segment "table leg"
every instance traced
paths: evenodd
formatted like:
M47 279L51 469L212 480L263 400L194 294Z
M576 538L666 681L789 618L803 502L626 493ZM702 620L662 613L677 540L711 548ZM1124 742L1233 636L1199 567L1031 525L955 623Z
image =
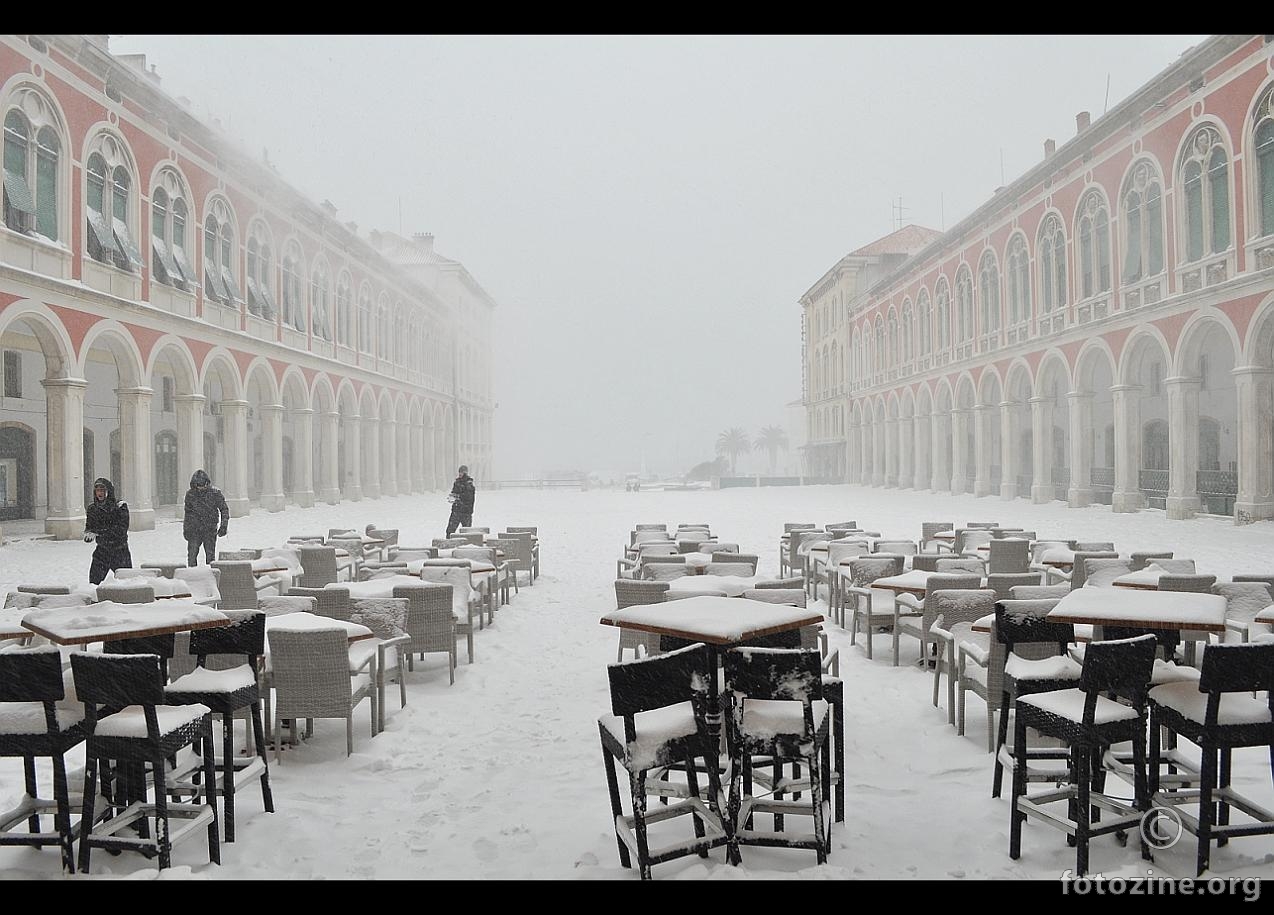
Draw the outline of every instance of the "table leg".
M717 673L718 661L718 647L707 642L709 666L709 682L708 711L706 717L713 756L707 762L710 799L709 806L720 817L727 841L727 860L734 865L740 864L740 860L734 837L733 810L719 802L722 797L719 760L723 716L720 701Z

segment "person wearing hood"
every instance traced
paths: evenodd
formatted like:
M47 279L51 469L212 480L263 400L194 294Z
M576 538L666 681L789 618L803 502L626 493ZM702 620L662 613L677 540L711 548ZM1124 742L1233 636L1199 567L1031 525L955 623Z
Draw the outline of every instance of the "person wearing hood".
M469 476L467 465L461 465L458 469L458 474L448 498L452 505L451 512L446 530L446 537L450 538L459 526L471 526L475 496L475 488L473 479Z
M128 534L130 518L127 502L116 500L114 487L111 481L105 478L98 478L93 485L93 501L86 507L85 542L95 542L89 573L90 584L96 585L103 581L107 574L121 568L132 568L132 563L128 543Z
M191 568L197 565L200 546L204 549L205 561L210 564L215 560L217 536L226 536L230 516L227 503L221 491L211 485L210 477L202 468L195 471L190 480L190 488L185 496L183 522L183 533L188 545L188 564Z

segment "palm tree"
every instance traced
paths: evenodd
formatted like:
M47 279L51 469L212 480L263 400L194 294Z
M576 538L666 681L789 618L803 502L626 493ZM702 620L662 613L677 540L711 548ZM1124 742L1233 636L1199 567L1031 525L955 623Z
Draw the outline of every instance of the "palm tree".
M734 427L721 433L718 437L716 444L717 453L727 456L730 461L730 472L734 477L736 460L738 455L748 453L751 449L751 442L746 431L738 427Z
M769 469L772 476L775 471L778 451L788 451L789 443L786 433L782 427L771 425L761 429L756 438L754 444L757 449L767 451L769 456Z

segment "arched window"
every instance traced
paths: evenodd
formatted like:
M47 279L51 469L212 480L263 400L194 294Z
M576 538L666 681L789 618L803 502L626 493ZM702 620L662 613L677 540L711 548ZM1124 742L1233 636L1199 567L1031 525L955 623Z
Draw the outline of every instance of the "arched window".
M87 160L87 191L88 253L94 260L111 264L124 271L135 272L142 267L142 259L133 240L133 194L132 169L123 145L113 136L104 133L94 142Z
M371 353L373 349L371 302L371 290L365 283L360 289L358 308L358 335L357 344L360 352Z
M1000 323L1000 292L998 266L994 254L988 250L984 255L981 261L979 273L979 297L981 308L981 333L985 335L998 331Z
M329 309L330 299L330 284L326 265L319 261L315 265L311 275L310 292L311 320L311 333L315 336L330 342L332 338L331 322Z
M343 346L351 346L356 332L353 322L351 280L348 272L343 272L338 279L336 298L336 342Z
M974 331L973 286L971 273L967 267L962 267L956 276L956 291L958 326L958 333L957 342L963 343L972 339Z
M897 312L891 308L889 314L888 322L889 356L889 365L896 368L901 361L901 339Z
M3 134L3 216L5 225L14 231L40 235L55 241L59 239L58 213L60 154L61 147L60 132L54 109L38 92L27 88L14 95L13 105L5 115Z
M249 312L268 321L274 321L277 314L273 292L274 278L273 256L268 231L263 222L257 220L251 225L247 247L247 271L246 284L248 295L247 303Z
M204 262L205 294L227 306L234 307L240 300L234 272L235 256L234 231L228 204L222 198L215 198L205 219L204 234Z
M1270 87L1264 94L1254 113L1254 141L1253 146L1256 155L1257 203L1260 215L1260 232L1262 236L1274 235L1274 87Z
M918 319L917 331L919 351L922 356L930 355L932 348L932 307L927 290L923 289L919 292L917 313Z
M1010 326L1027 321L1031 314L1031 303L1029 269L1029 256L1025 238L1020 234L1013 237L1008 247L1006 275L1008 288L1009 322Z
M1123 275L1123 283L1134 283L1146 277L1155 276L1163 270L1164 262L1162 203L1160 180L1152 165L1147 161L1141 161L1136 166L1125 187L1122 199L1124 224L1125 259Z
M185 290L196 281L196 276L191 268L186 250L189 208L184 184L175 169L165 168L160 173L152 193L152 277L158 282Z
M913 326L914 316L911 304L908 300L904 303L901 321L901 333L902 337L901 352L904 363L909 363L914 359L913 340Z
M950 331L951 325L949 285L945 277L941 277L935 290L936 345L939 352L947 350L950 345Z
M306 332L307 320L302 292L302 275L301 252L299 246L293 239L286 243L281 264L281 281L280 298L282 306L282 316L284 324L302 333Z
M1084 299L1109 291L1111 287L1110 269L1109 216L1104 200L1098 191L1092 190L1082 200L1078 211L1080 215L1078 235L1080 254L1081 294Z
M884 371L885 366L886 350L884 336L885 332L884 321L882 317L878 314L875 323L875 335L874 344L875 348L874 371L878 374Z
M1067 293L1065 235L1061 221L1055 214L1051 214L1043 221L1038 242L1038 256L1041 299L1041 312L1046 315L1067 305Z
M1197 129L1187 142L1183 154L1181 177L1184 193L1186 240L1186 261L1196 261L1208 254L1220 253L1230 248L1230 198L1228 156L1219 132L1209 124Z
M387 300L383 295L377 311L377 359L388 360L390 353L390 332L389 309Z

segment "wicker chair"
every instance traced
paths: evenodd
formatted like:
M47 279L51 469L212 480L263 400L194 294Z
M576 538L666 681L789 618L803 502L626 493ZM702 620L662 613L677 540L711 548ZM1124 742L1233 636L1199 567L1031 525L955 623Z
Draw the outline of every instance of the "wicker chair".
M218 561L252 561L260 558L261 550L251 549L243 549L239 550L224 550L216 552Z
M488 538L485 545L494 551L504 554L504 558L495 560L497 568L497 581L501 591L502 603L506 604L510 603L509 584L513 584L514 594L518 593L518 584L513 569L513 563L512 559L515 555L518 547L516 539Z
M56 844L61 850L63 870L69 873L75 872L71 810L64 754L84 740L82 705L65 695L61 656L56 647L50 646L23 652L0 652L0 757L23 757L27 781L19 809L0 820L0 846L29 845L39 848L46 844ZM46 756L52 764L52 799L40 798L37 793L35 761ZM41 831L40 813L54 810L54 833ZM29 833L20 833L15 830L23 822L28 823Z
M500 540L516 540L515 552L511 554L506 550L506 558L510 563L510 567L516 583L516 575L525 572L528 576L528 583L534 585L535 572L532 535L528 533L517 534L507 533L501 535Z
M1119 558L1117 553L1113 551L1086 551L1076 550L1074 554L1074 560L1070 577L1070 586L1072 591L1085 585L1087 578L1087 569L1086 562L1090 559L1115 559Z
M930 575L926 582L925 598L918 600L909 593L895 594L893 609L893 665L898 667L899 659L900 637L904 634L916 637L920 644L921 659L926 658L926 652L931 647L936 654L940 647L940 640L930 631L940 612L929 604L929 597L939 590L978 590L983 579L980 574L950 574L941 572ZM937 706L937 682L935 678L933 703Z
M394 598L407 599L406 631L410 639L403 649L407 654L408 670L414 670L414 656L445 651L448 655L449 683L454 685L458 651L457 647L458 621L453 609L453 590L450 584L425 584L419 585L401 585L394 588ZM473 631L470 623L466 630L468 641L470 664L473 658L472 649Z
M1172 559L1174 554L1173 551L1134 551L1129 554L1132 571L1138 571L1144 569L1150 562L1154 562L1162 559Z
M989 589L975 589L957 590L940 589L926 595L925 606L935 614L929 632L935 638L938 649L934 672L932 704L937 707L941 676L945 670L947 677L947 711L949 724L956 725L957 646L960 642L979 644L989 650L990 642L984 634L972 632L972 623L989 614L993 614L996 598L995 592Z
M520 527L507 527L507 534L519 536L528 534L531 535L532 545L532 570L533 578L538 578L540 574L540 551L538 539L538 526L524 526Z
M340 577L335 548L331 546L308 544L303 544L298 551L303 571L297 582L300 587L317 588L338 581ZM347 575L346 579L352 579L352 575Z
M714 551L711 555L710 564L718 563L737 564L745 564L750 566L751 570L750 575L755 575L757 567L759 563L759 556L756 554L745 554L737 552L727 552L719 553Z
M995 592L997 600L1013 599L1012 589L1021 586L1039 586L1041 582L1041 576L1039 572L1007 573L992 572L987 575L985 587ZM993 612L993 608L989 612Z
M494 571L487 573L477 573L470 578L478 583L475 589L479 592L487 606L487 621L492 622L498 592L502 587L507 589L507 582L501 583L500 576L502 563L497 562L494 546L472 546L453 548L452 560L465 560L484 563L493 567Z
M191 599L198 603L204 604L212 607L219 607L221 599L219 584L220 573L218 569L205 566L199 566L190 568L179 568L174 570L173 579L186 582L191 590Z
M384 541L381 551L384 559L392 561L395 557L398 549L399 529L380 529L369 523L364 530L367 536L380 539Z
M687 575L688 571L684 563L648 562L641 567L641 581L649 581L668 582Z
M129 581L127 582L103 582L97 586L97 600L102 601L110 601L123 604L152 603L156 600L154 588L143 581Z
M330 538L325 544L332 547L337 551L336 556L337 567L339 571L346 571L350 580L356 580L365 560L367 548L362 540L361 535L356 533L349 537L340 537ZM342 550L346 555L341 555Z
M469 573L466 567L427 566L422 569L422 583L431 582L435 585L446 585L452 589L449 594L456 632L466 636L467 663L474 663L474 632L482 627L482 611L476 595L469 583ZM475 628L475 615L479 622ZM442 599L435 594L436 601ZM402 593L394 596L408 596Z
M310 612L339 621L351 621L351 601L349 587L319 588L303 588L293 587L288 590L287 596L312 598L315 602Z
M990 541L987 557L987 572L1012 574L1013 573L1028 573L1030 564L1029 550L1030 544L1026 539L998 539Z
M1084 576L1085 584L1094 587L1113 587L1114 580L1132 571L1130 560L1119 558L1097 558L1087 557L1084 564Z
M373 639L354 642L349 649L351 670L362 669L366 655L374 656L373 668L377 694L377 732L385 729L386 682L392 678L398 683L400 694L400 709L406 706L406 692L403 660L407 647L412 640L407 631L407 621L409 613L409 601L405 598L359 598L350 603L350 621L371 628Z
M623 609L630 606L651 604L663 602L669 589L668 582L646 581L638 581L620 578L614 581L617 609ZM635 659L639 656L638 648L643 648L646 655L658 654L659 636L648 634L622 627L619 630L619 643L617 653L617 662L623 661L623 652L627 649L632 651Z
M849 584L841 588L850 604L851 616L849 628L851 645L855 643L861 620L865 636L866 652L869 659L873 657L872 635L874 627L893 623L892 609L888 612L879 612L874 609L871 585L875 580L897 574L901 571L899 561L891 557L872 556L852 559L849 564Z
M20 593L37 594L65 595L71 593L71 589L68 585L39 583L24 583L16 586L16 591Z
M251 561L218 561L210 565L219 572L218 586L221 597L220 608L224 610L257 609L261 591L278 587L277 581L273 579L258 579L254 576Z
M370 668L374 655L367 658L362 669L352 676L348 637L345 628L335 627L328 629L291 630L273 628L269 636L275 703L273 727L276 763L280 753L281 720L292 720L295 738L296 722L301 719L342 718L346 720L347 756L353 752L353 716L355 708L364 699L370 699L370 725L372 736L376 733L378 718L377 699Z
M946 548L946 545L934 540L934 535L941 532L950 531L954 531L954 524L950 522L922 522L922 530L920 539L918 544L919 549L923 551L928 544L933 543L935 548L942 549Z
M705 569L705 574L713 576L741 577L746 578L752 577L756 568L747 562L709 562Z
M1212 592L1225 598L1227 603L1225 624L1227 629L1223 641L1251 641L1255 615L1274 602L1274 589L1264 581L1235 581L1225 583L1215 583L1212 587Z

